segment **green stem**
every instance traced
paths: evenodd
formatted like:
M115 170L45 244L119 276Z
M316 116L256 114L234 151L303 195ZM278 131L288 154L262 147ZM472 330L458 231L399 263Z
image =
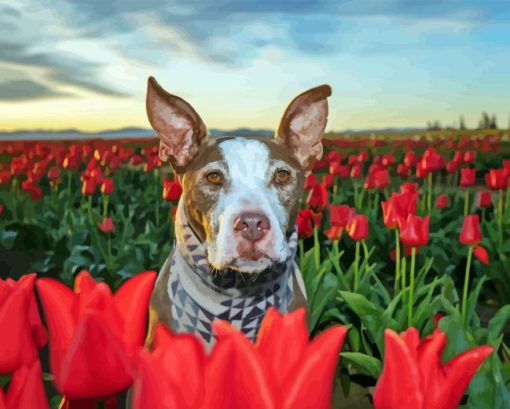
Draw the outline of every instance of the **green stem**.
M102 199L103 205L103 218L106 218L107 216L108 207L109 201L109 196L104 194L103 195Z
M71 194L72 194L71 190L72 178L72 171L69 170L67 173L67 194L69 199L71 198Z
M464 216L466 216L468 215L469 203L469 192L466 188L465 192L464 203Z
M314 243L314 258L316 270L318 271L320 266L320 250L318 234L318 226L314 225L313 231Z
M408 308L408 327L412 326L413 315L414 293L415 270L416 247L412 247L411 261L410 274L409 293Z
M156 194L155 203L155 220L156 226L159 226L160 217L159 217L160 197L159 193L160 189L159 190L160 182L162 181L160 181L158 169L155 169L154 173L155 183L155 196Z
M304 265L304 241L303 239L299 239L299 263L300 271L303 271Z
M486 218L486 209L484 206L481 210L481 221L484 222Z
M334 176L333 181L333 203L336 203L337 195L338 186L337 183L337 176Z
M360 250L360 241L356 241L355 249L354 272L354 292L356 292L358 288L359 284L359 278L360 280L359 274L359 270Z
M431 211L432 207L432 173L431 171L428 175L428 189L427 204L427 208L429 212Z
M498 239L499 237L498 244L498 249L500 253L502 252L503 236L503 190L501 189L499 190L498 211Z
M396 258L395 263L395 278L394 289L395 295L397 292L399 287L400 273L400 246L399 231L397 227L395 230L395 245L396 245L395 249L396 253L395 254Z
M92 195L88 195L87 200L87 207L89 222L92 226L94 223L93 224L92 209Z
M407 270L407 262L405 257L401 257L401 273L402 289L404 293L402 301L404 303L407 298L407 292L406 294L407 284L406 280Z
M471 265L472 258L474 246L469 246L465 274L463 291L462 302L462 307L461 311L462 317L462 323L465 328L467 323L466 321L467 315L467 301L469 286L469 281Z

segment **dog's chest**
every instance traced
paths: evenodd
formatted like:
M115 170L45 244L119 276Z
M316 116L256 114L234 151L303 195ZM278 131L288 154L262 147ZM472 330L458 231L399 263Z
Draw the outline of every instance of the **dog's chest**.
M272 306L283 312L288 311L293 299L292 275L296 264L291 263L277 271L268 272L258 276L256 280L232 272L219 276L214 276L208 271L197 266L199 256L192 254L183 254L177 247L172 256L168 284L168 290L171 301L172 323L172 329L176 332L194 333L204 340L207 346L211 347L215 340L212 331L212 322L217 319L227 320L234 326L246 334L249 339L254 340L265 312ZM194 261L194 267L190 265L189 260Z

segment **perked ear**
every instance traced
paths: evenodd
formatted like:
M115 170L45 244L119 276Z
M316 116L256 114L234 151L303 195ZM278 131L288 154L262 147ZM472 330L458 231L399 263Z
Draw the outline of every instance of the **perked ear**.
M296 157L304 170L311 170L315 162L321 158L323 153L322 140L327 121L328 113L328 106L327 99L331 94L331 89L329 85L322 85L304 92L296 97L288 106L283 116L275 138L285 141L293 150Z
M160 138L160 146L159 153L160 159L164 162L169 162L175 170L181 170L187 166L193 159L197 153L200 145L207 137L207 130L202 120L192 106L182 99L165 91L157 82L154 77L149 77L146 102L146 107L149 121L152 127Z

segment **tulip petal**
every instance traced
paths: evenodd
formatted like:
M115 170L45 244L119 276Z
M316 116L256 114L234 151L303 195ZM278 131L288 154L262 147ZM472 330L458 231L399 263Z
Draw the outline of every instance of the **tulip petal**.
M123 338L127 351L133 351L137 348L143 346L146 335L146 325L148 306L151 294L157 275L155 271L149 271L138 274L124 283L117 291L114 296L114 301L118 311L122 312L125 317L128 317L129 329L125 329L123 333Z
M50 342L50 357L51 371L54 373L60 367L63 354L73 335L75 327L75 315L77 306L75 293L63 284L55 280L46 278L41 278L36 281L36 285L44 311L47 325L48 325Z
M423 409L424 397L420 387L420 374L416 363L405 342L397 333L392 330L387 329L385 332L385 351L383 372L376 385L374 393L374 405L375 409Z
M39 348L43 347L47 342L48 337L46 329L42 323L37 304L35 297L33 294L33 290L36 278L36 274L35 273L26 275L20 278L19 283L22 285L26 285L29 287L31 294L29 304L28 318L32 329L32 333L34 340L36 344Z
M301 358L308 344L309 332L306 323L306 313L304 308L297 309L296 311L282 315L274 308L270 308L267 312L261 324L256 340L255 347L259 352L272 371L278 387L282 385L283 381L295 371L296 367L300 365Z
M218 336L218 341L223 348L231 348L231 353L227 355L222 355L223 362L218 362L218 356L215 357L216 361L215 365L224 366L219 370L227 375L225 379L236 382L228 387L223 385L222 389L230 391L232 396L230 406L224 405L218 407L235 409L239 408L248 409L270 409L275 408L275 402L273 386L270 381L268 368L262 357L245 335L225 321L218 320L212 323L214 331Z
M26 409L49 409L49 407L43 384L41 366L39 361L34 361L30 367L23 366L15 372L12 377L6 399L7 408Z
M166 372L165 368L161 367L157 359L150 354L147 350L143 350L140 354L138 373L134 383L133 392L132 409L143 409L147 408L156 409L169 409L180 408L176 392L172 387L171 383L164 375Z
M103 317L99 314L88 313L80 320L73 337L67 348L60 367L54 373L56 383L62 393L71 398L85 399L90 398L100 398L114 394L126 389L132 384L132 368L125 355L120 341L115 338L107 326Z
M457 407L472 378L482 363L494 350L492 346L480 346L466 351L449 361L444 367L444 371L446 375L448 387L448 396L447 400L449 405L444 407L453 409Z
M439 330L435 330L432 334L424 339L421 343L418 349L418 365L420 370L422 390L426 396L426 402L428 397L432 396L440 402L446 386L445 374L442 369L442 353L446 345L447 341L445 333ZM429 407L435 407L433 405Z
M331 406L331 401L335 370L338 362L340 350L341 350L347 330L346 326L335 326L328 329L315 338L307 347L304 355L301 359L301 363L297 369L296 367L294 376L287 375L286 384L284 388L280 391L282 402L282 408L287 409L301 408L326 409ZM281 351L282 359L287 355Z
M5 400L5 396L3 391L1 387L0 390L0 409L7 409Z

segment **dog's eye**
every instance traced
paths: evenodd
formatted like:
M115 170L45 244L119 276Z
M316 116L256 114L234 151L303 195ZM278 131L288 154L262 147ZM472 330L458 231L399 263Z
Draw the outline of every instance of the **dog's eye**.
M222 181L222 177L221 173L214 171L215 172L211 172L206 175L206 178L209 183L216 185L221 185Z
M274 179L275 177L275 182L280 184L283 183L287 182L290 176L290 172L284 169L278 169L275 173Z

